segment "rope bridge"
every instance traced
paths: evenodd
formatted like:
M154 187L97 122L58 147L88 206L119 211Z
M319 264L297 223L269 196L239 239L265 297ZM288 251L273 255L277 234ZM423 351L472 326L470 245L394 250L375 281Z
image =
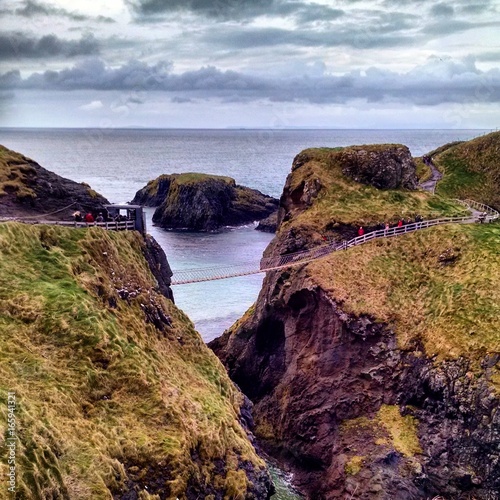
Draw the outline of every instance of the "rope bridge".
M490 222L500 217L500 213L488 206L471 200L455 200L468 208L473 214L465 217L449 217L417 222L387 229L377 230L352 239L340 242L331 242L309 250L260 259L260 264L255 262L243 263L231 266L193 269L173 271L172 285L177 285L217 280L250 275L297 266L318 259L336 251L343 250L362 244L374 239L393 237L423 229L437 225L453 223L465 224L479 222Z

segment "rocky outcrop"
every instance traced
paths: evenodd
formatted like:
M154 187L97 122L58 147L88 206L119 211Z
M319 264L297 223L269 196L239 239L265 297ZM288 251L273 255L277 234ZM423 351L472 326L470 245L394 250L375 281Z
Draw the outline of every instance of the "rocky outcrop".
M296 484L312 500L347 498L386 500L428 499L441 494L444 498L494 500L500 499L500 441L498 327L498 296L491 297L492 278L497 284L499 259L495 257L494 242L500 235L495 227L458 226L437 228L337 253L301 267L267 273L256 305L224 335L209 344L227 368L231 377L254 403L255 432L269 452L292 468ZM401 210L425 197L431 207L434 201L426 192L415 195L401 191L376 191L345 182L343 151L307 151L297 156L280 201L280 224L277 235L264 254L269 257L315 246L321 242L318 228L331 227L333 238L354 234L363 207L354 203L373 203L373 217L387 217L395 200ZM482 302L481 313L474 305L474 299L460 296L472 288Z
M275 233L277 228L278 222L278 211L276 211L264 219L260 220L256 228L256 230L263 231L261 232Z
M145 235L144 240L145 244L143 248L143 253L146 260L153 275L156 279L160 293L169 299L174 303L174 298L171 286L171 278L173 274L166 256L162 248L154 238L149 235Z
M343 174L358 182L371 185L380 189L395 189L399 188L416 189L418 185L418 180L416 174L416 167L410 152L407 146L397 145L368 146L353 146L344 149L341 155L341 161L343 165Z
M104 205L110 203L105 198L91 189L88 185L67 179L47 170L34 161L20 154L0 146L0 217L24 217L44 215L45 220L71 220L73 212L77 211L97 213L102 210Z
M231 377L253 401L258 435L271 454L279 457L294 470L296 486L314 500L346 498L352 495L360 499L425 499L439 494L456 498L467 498L467 493L481 499L497 499L500 485L500 454L497 447L500 437L499 397L491 386L492 366L499 361L498 355L486 356L481 360L482 368L474 373L470 360L460 359L435 365L417 345L411 352L398 349L397 338L391 328L367 316L358 317L348 314L319 287L308 287L302 275L276 274L267 278L254 315L210 344L227 368Z
M224 226L232 226L244 224L265 218L277 209L278 201L255 190L237 185L233 178L202 174L181 174L163 175L151 182L136 194L132 203L138 203L150 206L158 206L153 216L153 221L162 227L168 229L184 229L198 231L212 231L217 230Z

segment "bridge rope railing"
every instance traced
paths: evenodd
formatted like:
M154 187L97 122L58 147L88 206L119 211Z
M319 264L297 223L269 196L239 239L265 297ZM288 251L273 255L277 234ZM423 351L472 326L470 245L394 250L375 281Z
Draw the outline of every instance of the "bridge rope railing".
M261 273L297 266L325 256L336 251L345 250L352 247L366 243L374 239L393 237L438 225L454 223L463 224L482 222L488 223L500 218L500 213L489 206L468 199L458 201L472 211L480 212L479 215L470 215L462 217L447 217L422 221L391 228L373 231L349 240L345 240L341 242L331 242L303 251L260 259L260 264L254 263L237 264L232 266L190 269L173 271L172 285L177 285L222 279Z

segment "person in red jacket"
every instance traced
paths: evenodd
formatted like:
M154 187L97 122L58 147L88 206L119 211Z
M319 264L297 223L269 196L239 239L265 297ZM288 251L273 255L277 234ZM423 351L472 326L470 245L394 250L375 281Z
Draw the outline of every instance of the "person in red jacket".
M403 221L404 220L400 219L397 224L397 227L402 227L403 225Z
M364 231L363 227L359 227L358 232L358 236L362 236L364 235Z
M89 212L85 215L85 222L88 223L94 223L94 219L93 215Z

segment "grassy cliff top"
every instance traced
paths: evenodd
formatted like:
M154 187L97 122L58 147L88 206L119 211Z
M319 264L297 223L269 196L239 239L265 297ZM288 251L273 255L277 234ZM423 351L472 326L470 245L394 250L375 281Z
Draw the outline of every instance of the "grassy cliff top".
M178 185L188 185L201 183L211 179L224 182L228 184L234 185L236 181L232 178L227 176L222 176L213 174L209 174L194 172L188 172L186 173L162 174L157 178L149 182L147 186L151 185L152 187L160 182L160 181L165 180L175 181Z
M17 428L17 496L25 498L107 499L135 488L141 498L149 498L149 493L159 492L161 498L185 498L185 491L198 485L209 485L231 498L243 498L251 486L243 469L263 468L238 420L241 398L217 358L205 345L186 316L156 290L154 280L142 255L143 241L135 232L113 233L98 229L80 230L9 223L0 225L0 401L6 405L8 392L15 392ZM7 453L0 455L0 487L6 491ZM8 436L5 405L0 414L0 448Z
M295 193L309 189L309 186L321 186L316 199L308 206L303 206L292 214L291 220L282 224L282 228L288 229L292 226L306 226L320 232L324 231L327 225L344 224L355 226L371 226L384 222L395 222L402 217L415 217L418 213L427 219L445 216L460 216L466 213L463 207L448 199L422 191L413 191L402 189L378 189L372 186L359 183L342 174L343 160L347 151L358 151L362 148L369 152L377 152L397 145L372 145L330 149L326 148L304 150L301 154L301 166L292 170L287 181L292 200Z
M22 155L6 148L0 144L0 197L10 193L15 193L18 198L35 198L36 194L31 188L26 185L27 175L29 174L34 175L37 171L29 164L30 160Z
M437 152L433 158L436 165L444 174L443 179L438 183L436 193L444 196L458 198L471 198L494 207L500 211L500 132L496 132L468 141L449 145L441 151Z
M500 255L498 251L500 228L499 224L439 226L395 238L376 240L344 252L338 252L308 265L305 271L310 281L318 285L340 303L345 311L357 315L369 315L392 326L395 330L401 347L410 349L416 340L421 340L428 355L443 358L500 352L500 337L498 329L500 314Z

